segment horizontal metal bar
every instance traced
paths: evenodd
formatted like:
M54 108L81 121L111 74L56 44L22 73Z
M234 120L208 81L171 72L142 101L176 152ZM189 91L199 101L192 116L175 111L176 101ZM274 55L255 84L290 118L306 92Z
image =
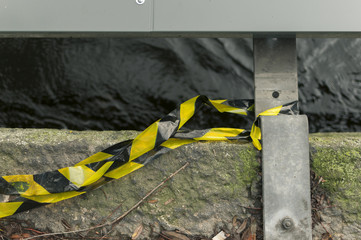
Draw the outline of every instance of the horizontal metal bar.
M104 31L100 32L0 32L0 38L121 38L190 38L247 38L260 37L271 38L275 37L280 38L287 38L290 36L294 36L296 38L361 38L361 32L357 33L313 33L277 33L271 32L267 33L235 32L125 32L107 32Z
M154 31L202 31L251 32L342 32L361 32L359 8L361 10L361 1L357 0L348 0L346 3L338 0L320 0L316 1L312 0L295 1L283 0L259 0L255 1L247 0L169 0L154 0Z
M266 36L296 34L296 37L361 37L361 16L358 12L361 7L361 0L349 0L345 3L338 0L308 0L300 1L278 0L271 1L265 0L254 1L244 0L196 0L109 0L105 1L93 0L31 0L1 0L0 5L0 37L254 37L258 35Z
M206 32L202 33L198 32L160 32L0 32L0 38L121 38L180 38L184 37L191 38L201 38L199 37L216 38L220 37L229 38L251 38L253 34L247 33L242 33L210 32Z

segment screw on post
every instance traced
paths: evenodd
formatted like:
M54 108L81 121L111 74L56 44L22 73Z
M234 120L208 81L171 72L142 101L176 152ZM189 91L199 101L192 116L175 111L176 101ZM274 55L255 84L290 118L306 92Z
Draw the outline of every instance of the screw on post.
M273 98L278 98L280 94L278 91L274 91L272 94Z
M145 0L136 0L136 3L140 5L145 3Z

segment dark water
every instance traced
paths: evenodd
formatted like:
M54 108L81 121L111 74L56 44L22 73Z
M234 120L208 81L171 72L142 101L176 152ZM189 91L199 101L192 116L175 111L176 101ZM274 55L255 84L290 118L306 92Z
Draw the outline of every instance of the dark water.
M222 98L253 98L253 56L251 39L173 39L0 39L0 127L66 128L80 130L90 129L99 130L143 129L151 123L170 111L183 101L200 94L206 95L213 99ZM361 39L297 39L298 66L301 111L309 116L310 132L335 131L361 131ZM213 118L208 114L202 114L191 123L197 128L212 126L231 126L242 127L250 122L227 116L222 118Z

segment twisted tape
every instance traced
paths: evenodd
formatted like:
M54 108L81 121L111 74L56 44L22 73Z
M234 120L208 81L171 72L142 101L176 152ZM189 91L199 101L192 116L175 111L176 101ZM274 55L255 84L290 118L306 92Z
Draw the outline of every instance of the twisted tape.
M0 202L0 218L8 216L47 204L54 203L80 195L99 187L112 180L120 178L142 167L161 155L175 148L198 141L218 141L243 139L248 140L252 139L253 144L257 149L261 150L261 134L259 126L259 116L264 115L297 114L297 103L295 102L267 110L258 116L252 127L251 131L235 128L213 128L201 130L185 131L181 129L189 119L205 105L222 113L238 114L247 117L253 116L254 100L211 100L204 96L197 96L183 103L167 115L152 124L134 139L118 143L87 158L73 166L63 168L53 171L31 175L19 175L1 176L0 181L0 194L7 196L8 202Z

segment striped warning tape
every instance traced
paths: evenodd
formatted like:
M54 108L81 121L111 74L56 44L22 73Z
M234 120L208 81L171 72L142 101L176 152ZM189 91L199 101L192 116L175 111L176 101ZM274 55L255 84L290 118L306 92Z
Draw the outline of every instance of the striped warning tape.
M241 139L251 140L257 149L261 149L261 134L259 126L259 121L257 117L250 132L244 129L228 128L214 128L202 130L182 131L181 129L190 118L205 105L215 109L219 112L238 114L252 117L254 108L254 100L211 100L204 96L197 96L183 103L167 115L152 124L134 139L118 143L85 159L74 166L34 175L18 175L4 176L0 178L0 194L7 196L8 202L0 202L0 218L8 216L47 204L57 202L83 194L100 186L114 179L118 179L142 167L164 153L183 145L203 140L208 141L236 140ZM297 102L270 109L260 114L261 115L297 114Z
M260 122L261 120L260 116L273 116L281 114L291 115L295 115L299 114L298 107L298 103L297 101L293 101L293 102L269 109L259 114L256 118L255 122L253 123L250 135L251 138L254 146L259 150L263 150L260 142L261 138Z

